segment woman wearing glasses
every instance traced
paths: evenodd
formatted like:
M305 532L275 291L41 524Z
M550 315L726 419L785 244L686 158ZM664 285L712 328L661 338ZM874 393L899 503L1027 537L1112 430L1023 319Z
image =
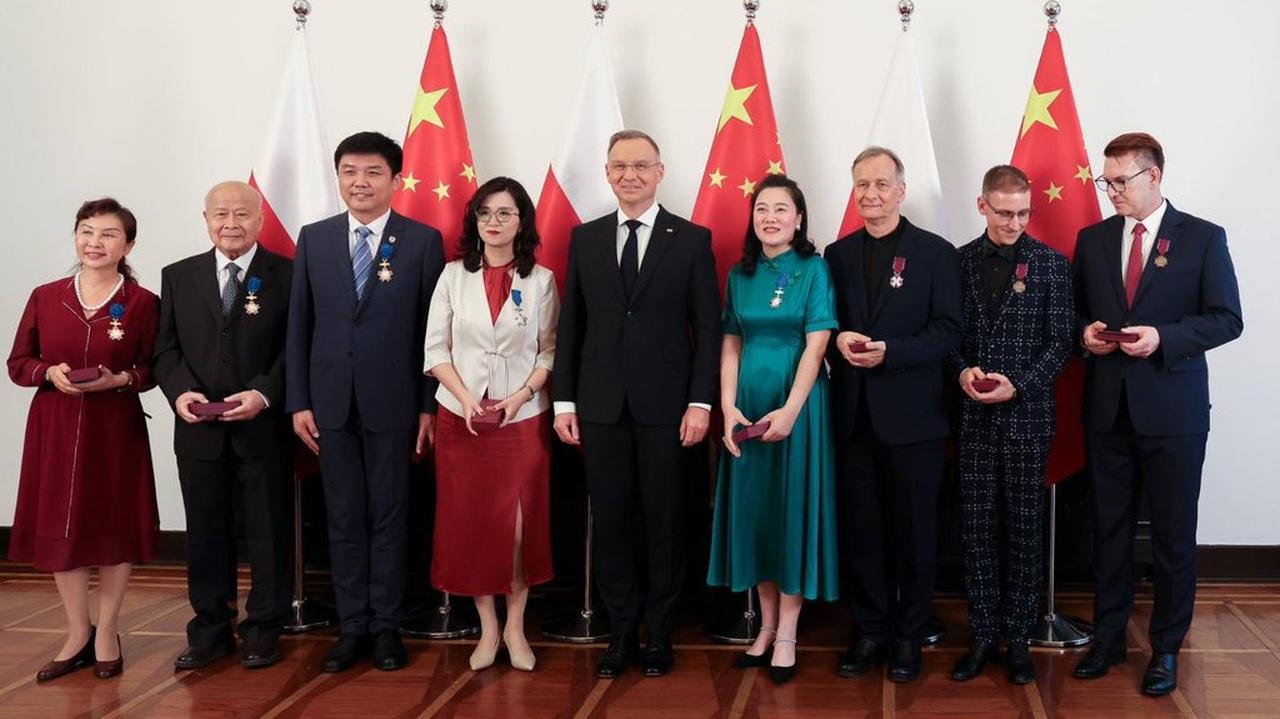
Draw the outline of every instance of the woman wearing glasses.
M549 521L550 400L545 388L552 368L559 305L554 274L536 263L537 236L534 206L524 188L512 178L496 177L481 185L465 210L459 257L444 268L430 304L425 350L426 368L440 381L436 441L437 502L432 571L432 585L443 591L475 598L482 634L469 663L476 671L492 664L500 644L506 642L512 666L530 672L536 661L524 634L523 617L529 587L552 579ZM499 634L494 594L507 597L507 622Z

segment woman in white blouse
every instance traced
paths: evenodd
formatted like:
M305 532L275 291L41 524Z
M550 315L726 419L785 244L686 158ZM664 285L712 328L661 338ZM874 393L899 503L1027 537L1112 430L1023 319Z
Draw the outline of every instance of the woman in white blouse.
M425 347L426 367L440 382L436 440L437 505L433 549L432 582L437 589L474 598L483 631L469 662L476 671L492 664L500 644L505 641L513 668L530 671L536 661L524 633L523 618L529 586L549 581L553 575L549 530L550 400L545 388L553 365L558 303L555 275L535 262L539 240L535 227L534 206L524 188L514 180L500 176L482 184L466 207L458 258L445 266L431 301ZM499 634L494 594L507 597L507 622Z

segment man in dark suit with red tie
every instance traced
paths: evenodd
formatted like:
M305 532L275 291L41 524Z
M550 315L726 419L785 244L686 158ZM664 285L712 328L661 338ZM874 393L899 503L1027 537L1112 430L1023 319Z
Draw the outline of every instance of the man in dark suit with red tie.
M1210 412L1206 352L1241 335L1243 324L1238 287L1223 228L1174 208L1160 193L1165 156L1159 143L1147 133L1128 133L1113 139L1105 149L1104 174L1097 181L1115 207L1117 215L1080 231L1073 268L1078 336L1088 356L1085 402L1086 453L1094 491L1095 541L1095 642L1073 673L1084 680L1103 676L1126 657L1125 631L1134 599L1133 545L1138 499L1145 489L1150 515L1155 567L1153 609L1149 632L1152 654L1141 689L1150 696L1166 695L1177 687L1177 654L1191 623L1194 605L1197 508Z
M612 625L613 641L597 665L597 676L610 679L622 674L639 653L636 635L641 613L640 576L648 577L643 612L649 639L642 660L645 676L666 675L674 661L671 640L680 585L684 574L681 541L684 517L681 449L702 442L709 426L711 402L716 398L720 341L719 302L710 231L671 214L656 204L656 192L664 171L658 146L650 136L630 129L610 138L606 171L620 209L573 229L558 329L553 385L555 429L562 442L581 446L595 524L594 547L595 576ZM644 556L647 572L636 564Z
M959 346L962 330L962 307L958 259L954 247L941 237L913 225L899 213L907 192L903 162L888 148L870 147L856 157L853 166L855 204L866 226L829 246L824 254L831 270L840 330L829 349L843 546L843 558L852 578L852 613L858 640L838 659L837 672L846 677L862 675L889 657L889 679L898 682L912 681L920 672L922 635L929 616L935 574L937 493L944 469L949 422L944 399L943 361Z
M390 210L391 198L400 184L402 150L393 140L376 132L360 132L340 142L334 157L339 189L349 211L301 228L295 256L286 351L287 411L291 412L294 432L319 458L327 511L333 581L341 635L322 663L323 672L343 672L372 649L374 666L384 671L402 668L408 660L399 633L404 592L408 495L412 456L430 445L434 425L436 381L423 373L425 332L429 302L445 261L440 232Z

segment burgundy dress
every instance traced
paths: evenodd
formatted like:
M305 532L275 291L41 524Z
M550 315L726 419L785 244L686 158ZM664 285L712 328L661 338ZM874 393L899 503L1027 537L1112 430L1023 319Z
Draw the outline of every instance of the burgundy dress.
M70 277L36 287L26 305L8 362L9 376L19 386L36 387L27 421L16 510L9 551L11 560L32 564L44 571L64 571L87 566L103 566L154 559L159 530L153 471L146 425L138 393L155 386L150 362L158 326L159 304L155 295L129 281L91 318L86 321ZM128 372L132 382L122 390L66 395L43 379L47 367L65 362L73 369L101 365L114 372ZM118 303L125 308L119 323L123 338L110 340L110 307Z
M529 587L552 580L554 574L551 555L549 499L551 412L545 412L495 431L470 435L462 418L440 406L437 417L435 458L437 494L431 577L435 588L462 596L496 595L510 593L513 576L514 534L517 505L522 512L524 578ZM508 266L482 269L492 321L496 319L513 286Z

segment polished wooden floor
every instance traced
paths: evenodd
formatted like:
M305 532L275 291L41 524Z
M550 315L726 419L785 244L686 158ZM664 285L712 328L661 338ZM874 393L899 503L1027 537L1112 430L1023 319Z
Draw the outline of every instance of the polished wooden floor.
M778 688L756 670L736 671L729 665L740 648L711 644L691 624L677 636L678 665L671 676L646 680L633 671L619 680L597 680L593 671L601 646L574 647L543 641L534 633L539 668L530 675L501 664L476 674L467 667L472 643L408 640L411 662L404 671L385 673L363 666L336 676L317 671L333 632L287 637L282 644L283 661L271 668L251 672L229 660L206 670L175 672L171 660L185 645L183 628L188 616L183 575L178 569L142 569L132 584L123 613L125 672L119 679L100 681L85 670L42 686L34 683L34 672L60 648L63 617L51 579L43 575L0 571L0 717L360 717L601 718L822 717L1280 717L1280 585L1206 585L1201 588L1192 632L1181 655L1180 689L1169 697L1149 700L1136 691L1150 651L1144 633L1151 597L1141 595L1130 631L1129 661L1101 680L1083 683L1070 677L1077 653L1035 650L1039 681L1024 687L1009 685L998 666L971 683L953 683L946 676L967 640L962 598L940 596L935 609L949 629L942 646L925 651L925 674L913 684L895 685L876 675L846 681L834 675L833 665L848 628L842 609L821 605L808 611L800 635L799 674L792 683ZM1088 617L1088 598L1069 594L1061 609Z

